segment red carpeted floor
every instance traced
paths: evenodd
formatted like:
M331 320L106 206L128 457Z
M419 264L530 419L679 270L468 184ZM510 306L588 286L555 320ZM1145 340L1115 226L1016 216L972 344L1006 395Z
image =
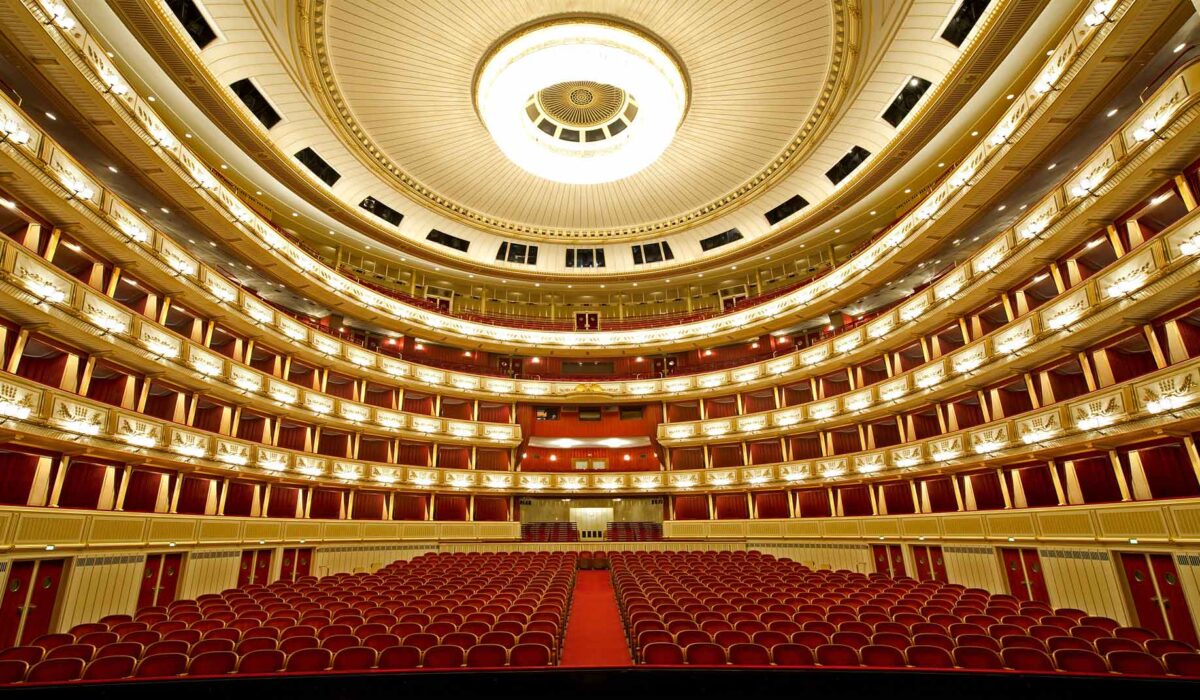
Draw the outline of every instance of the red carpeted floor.
M608 570L585 570L578 571L573 593L572 606L568 617L567 630L561 661L561 666L628 666L632 663Z

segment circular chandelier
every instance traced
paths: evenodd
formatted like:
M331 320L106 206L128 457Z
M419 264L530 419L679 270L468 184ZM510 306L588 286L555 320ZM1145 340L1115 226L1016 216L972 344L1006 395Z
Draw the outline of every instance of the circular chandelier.
M565 184L597 184L618 180L637 173L655 161L670 144L688 107L688 85L681 65L658 41L632 28L606 20L563 19L525 29L502 41L485 56L477 72L474 94L476 110L495 142L510 160L533 175Z

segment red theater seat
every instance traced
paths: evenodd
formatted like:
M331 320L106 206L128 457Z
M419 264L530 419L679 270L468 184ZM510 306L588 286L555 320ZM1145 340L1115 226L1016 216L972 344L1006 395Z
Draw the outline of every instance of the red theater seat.
M45 657L46 659L65 658L77 658L87 662L93 658L96 650L95 646L84 644L66 644L48 650Z
M1088 650L1066 648L1053 651L1052 656L1056 666L1061 671L1094 674L1107 674L1110 669L1104 658L1092 651Z
M307 648L295 652L287 656L284 669L288 672L318 672L327 670L331 667L333 655L330 650L322 648Z
M905 654L899 649L893 646L879 645L867 645L859 649L862 665L870 667L899 668L906 666Z
M23 660L17 659L0 659L0 685L4 685L18 683L23 681L28 673L30 664Z
M717 643L700 642L688 645L684 650L686 663L690 665L725 665L727 661L726 649Z
M274 673L282 670L286 658L282 651L271 649L260 649L241 655L237 665L236 674L257 674Z
M62 658L58 659L49 659L38 662L31 667L25 679L27 683L51 683L71 681L80 679L84 670L85 662L77 658Z
M239 658L237 654L231 651L208 651L193 656L190 661L187 672L188 676L215 676L229 674L233 672L237 666Z
M815 658L811 648L801 645L792 643L776 644L770 649L772 660L777 666L815 666Z
M1109 652L1105 657L1111 669L1116 673L1125 674L1151 676L1165 675L1166 671L1158 658L1142 651L1118 651Z
M947 669L955 667L950 651L940 646L924 645L916 645L908 648L905 652L906 659L909 665L918 668Z
M540 644L521 643L512 647L509 653L509 662L510 666L533 667L549 666L552 662L552 656L549 648Z
M815 657L818 664L822 666L856 667L861 665L858 652L854 647L837 644L825 644L818 647L815 651Z
M338 651L333 660L333 669L337 671L360 671L374 668L377 661L378 652L373 648L365 646L355 646L346 648Z
M466 667L498 667L506 665L508 657L508 651L504 646L493 644L478 644L467 649L466 660Z
M41 647L35 646L15 646L0 651L0 660L20 660L31 666L42 660L45 656L46 650Z
M1193 678L1200 678L1200 655L1192 652L1167 652L1162 657L1168 672L1173 675L1183 676Z
M402 645L388 648L381 651L377 660L377 667L382 670L396 670L416 668L420 665L422 651L419 647Z
M431 647L425 651L423 658L423 666L430 668L458 668L464 666L465 656L463 648L458 646L440 644Z
M182 675L186 671L189 659L185 653L162 653L145 656L141 659L135 672L135 676L140 678L153 677L169 677Z
M998 670L1005 667L996 649L975 646L959 646L952 652L955 665L961 668L975 670Z
M683 649L674 643L657 642L649 644L642 649L643 659L643 663L651 665L679 665L684 663L684 658Z
M738 643L729 647L728 652L729 662L734 665L753 666L769 666L771 662L771 655L768 647L755 643Z
M1020 647L1010 647L1002 650L1001 657L1005 666L1014 670L1032 672L1052 672L1056 670L1053 660L1043 651L1037 649Z
M132 656L113 655L96 658L88 664L82 676L82 680L114 680L127 678L133 675L138 662L136 658Z

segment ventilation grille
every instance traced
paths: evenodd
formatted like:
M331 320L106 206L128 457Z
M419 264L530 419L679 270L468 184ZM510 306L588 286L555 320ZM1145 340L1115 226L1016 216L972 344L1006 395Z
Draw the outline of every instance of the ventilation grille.
M249 78L244 78L231 84L230 88L264 126L269 130L281 120L280 114L268 103L265 97Z
M326 184L332 187L342 176L310 147L306 147L295 154L296 159L308 168L315 175Z
M766 212L765 217L771 226L787 218L800 210L810 203L798 194L793 196L781 204Z

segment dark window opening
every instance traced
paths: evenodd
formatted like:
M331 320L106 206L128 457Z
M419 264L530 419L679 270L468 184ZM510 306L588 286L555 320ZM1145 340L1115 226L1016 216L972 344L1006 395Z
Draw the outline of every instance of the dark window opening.
M458 250L462 252L467 252L470 242L464 239L433 229L427 236L427 240Z
M941 36L956 47L961 46L990 3L990 0L963 0L959 6Z
M797 194L765 213L765 217L771 226L787 218L800 210L809 204L809 202Z
M203 49L216 39L216 35L199 9L192 0L166 0L167 6L199 48Z
M838 184L870 156L871 153L859 146L855 146L831 168L825 173L833 184Z
M340 174L322 158L310 147L306 147L295 154L295 157L321 180L331 187L341 178Z
M703 251L709 251L742 239L743 237L739 230L735 228L701 240L700 243Z
M883 114L883 119L894 127L898 127L920 100L931 85L930 81L914 76L909 79L896 97Z
M402 214L372 197L368 196L358 206L369 212L395 226L398 226L403 219Z
M235 82L230 85L231 90L268 130L279 122L281 118L277 111L270 105L263 94L252 82L248 77Z

